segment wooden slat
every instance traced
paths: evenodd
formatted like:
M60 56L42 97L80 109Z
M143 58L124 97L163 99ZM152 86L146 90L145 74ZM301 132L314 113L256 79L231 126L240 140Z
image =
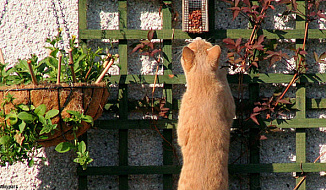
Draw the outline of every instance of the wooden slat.
M230 173L287 173L298 172L302 172L302 170L305 172L314 172L325 171L326 167L326 163L302 163L304 164L296 163L272 163L270 164L240 164L230 165L229 168Z
M78 3L78 26L79 32L83 30L86 30L87 28L87 0L79 0ZM85 39L81 37L82 35L81 33L79 36L80 39Z
M119 30L124 31L122 30L126 30L127 26L127 1L125 0L119 0L118 4L119 16ZM121 38L116 38L110 37L112 38L106 38L109 39L123 39ZM122 32L121 34L123 34Z
M164 129L163 132L163 141L162 145L163 151L163 165L173 165L173 153L172 148L173 150L172 143L172 130L170 129ZM162 49L163 53L164 75L168 75L172 74L172 40L168 39L164 39L166 40L163 40L163 47ZM173 3L170 1L164 1L164 5L162 5L163 23L163 28L166 29L171 29L172 25L172 16L169 7L165 6ZM172 99L173 101L172 92L172 85L170 84L165 84L164 86L164 90L163 92L166 99L166 105L165 107L172 109ZM163 177L163 189L166 190L171 190L173 187L173 178L172 174L164 174ZM172 119L172 115L171 113L168 115L168 119Z
M260 142L258 134L259 134L259 129L257 128L250 128L249 135L249 145L250 143L249 151L250 159L249 157L250 164L259 164L260 160L260 151L259 146L260 148ZM251 103L253 106L255 101L256 103L259 99L259 84L249 84L249 100ZM260 189L260 174L258 173L253 173L249 175L250 190L255 190ZM260 118L257 119L260 120Z
M293 75L287 74L276 74L250 74L244 75L243 83L247 84L252 83L288 83L292 79ZM124 84L131 84L135 83L142 84L152 84L155 76L151 75L126 75L123 74L119 75L112 75L110 78L111 83ZM158 75L158 83L177 84L186 84L185 76L180 74L181 75ZM300 82L313 83L326 81L326 73L318 74L314 75L308 74L303 75L299 81ZM229 83L238 84L239 75L228 75L228 79ZM120 60L121 62L121 57Z
M302 170L305 172L317 172L326 171L326 163L305 163L301 164L297 163L272 163L270 164L237 164L229 165L229 171L232 175L232 173L284 173L301 172ZM90 167L86 170L77 169L80 176L91 175L122 175L153 174L179 174L182 166L170 165L165 166L118 166L96 167Z
M320 99L306 98L306 108L309 109L325 109L326 107L326 99Z
M104 129L151 129L151 125L154 124L149 120L97 120L94 127ZM310 118L306 119L300 119L282 120L274 121L272 124L280 128L315 128L326 127L326 119L321 119ZM161 129L176 129L177 127L177 120L157 120L155 123L158 128ZM263 125L269 126L270 122L265 121ZM234 121L234 128L238 128L237 123L238 122ZM254 125L254 122L250 124Z
M119 166L128 166L128 129L119 129ZM119 108L119 115L121 120L127 120L128 118L128 95L127 86L125 85L119 85L119 101L120 99ZM128 188L128 175L120 175L119 178L119 189L122 190L127 190Z
M306 131L305 127L300 129L296 129L296 163L297 163L301 164L306 163ZM306 91L305 82L300 82L297 86L296 97L296 101L297 109L300 110L296 112L296 118L301 119L305 119L306 117ZM306 20L299 15L296 15L296 29L305 30L306 24ZM297 172L298 178L296 178L296 184L302 183L298 189L299 190L306 190L306 180L305 180L301 183L301 182L303 179L303 171ZM302 2L298 2L298 11L304 13L305 15L306 11L306 1L300 1ZM304 50L306 50L304 42L304 40L299 40L297 38L296 43L296 49L300 48L304 48ZM301 59L304 60L300 63L296 64L306 65L305 59ZM304 37L304 33L302 38L301 36L301 39Z
M236 39L241 38L246 39L250 37L251 31L246 29L239 29L217 30L213 30L206 34L200 34L196 35L189 33L184 32L180 29L174 29L174 33L172 29L163 29L161 30L156 30L156 35L158 39L172 39L172 34L174 34L174 39L191 39L200 36L207 39L223 39L227 38ZM84 29L80 30L80 39L100 39L104 37L108 39L146 39L148 31L147 30L123 29L120 28L119 30L92 30ZM268 39L303 39L304 33L304 29L284 30L268 30L264 29L266 30L262 30L264 36ZM309 39L317 39L326 38L326 33L324 30L314 29L309 29Z

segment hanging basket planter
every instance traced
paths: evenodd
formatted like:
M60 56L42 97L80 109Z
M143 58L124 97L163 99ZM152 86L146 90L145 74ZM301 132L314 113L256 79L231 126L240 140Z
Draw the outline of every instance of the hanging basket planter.
M59 115L51 120L53 124L58 124L56 132L53 134L45 134L49 137L45 140L38 140L38 143L45 147L54 146L61 142L72 140L75 138L71 126L63 121L63 119L70 116L67 110L76 111L90 116L95 120L99 118L103 112L103 108L109 96L109 92L105 83L93 84L77 83L70 86L67 84L33 85L24 85L0 87L0 95L3 99L7 94L11 94L14 97L13 104L18 104L33 105L36 107L42 104L45 104L48 110L55 109L59 110ZM78 130L75 132L77 137L86 132L92 125L82 121L82 126L78 127ZM5 104L3 108L5 113L8 113L15 107L11 104Z
M55 150L60 153L64 153L71 150L76 152L76 157L73 161L81 165L85 170L89 163L94 160L90 157L84 141L78 139L78 137L86 132L101 115L109 96L109 69L119 58L118 54L113 55L100 48L95 51L88 49L84 49L80 46L76 46L76 35L69 40L70 49L67 51L58 47L61 40L61 29L58 34L54 39L45 40L52 46L46 48L51 50L48 56L41 60L34 54L28 59L19 60L14 65L6 64L0 50L0 95L1 99L0 104L0 165L11 165L17 162L27 162L29 167L33 165L35 156L39 148L44 147L56 146Z
M186 32L193 33L200 33L207 32L209 31L208 24L208 0L183 0L182 3L182 30Z

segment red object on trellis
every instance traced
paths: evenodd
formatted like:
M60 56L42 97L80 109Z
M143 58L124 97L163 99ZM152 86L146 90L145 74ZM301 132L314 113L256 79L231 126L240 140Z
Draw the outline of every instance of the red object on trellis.
M208 0L183 0L182 3L182 30L186 32L193 33L197 33L208 32L208 26L209 28L208 21L208 9L207 4L208 6Z

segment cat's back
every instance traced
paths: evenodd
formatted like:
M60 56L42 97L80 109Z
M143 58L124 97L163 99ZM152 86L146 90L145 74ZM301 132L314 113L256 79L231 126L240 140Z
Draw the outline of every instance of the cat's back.
M220 46L213 46L204 40L197 39L183 49L181 62L185 73L187 84L187 88L182 98L181 105L179 112L179 117L177 133L178 135L178 142L181 147L183 158L183 166L181 172L178 186L178 190L226 190L228 187L228 171L227 167L228 161L228 153L230 129L233 120L235 109L234 101L226 78L226 72L218 68L218 61L221 51Z
M219 61L218 61L221 51L220 46L214 46L202 39L196 39L184 49L183 56L181 61L185 72L187 83L187 88L182 98L179 116L180 118L187 117L188 120L193 115L199 116L204 119L210 119L219 117L219 115L224 116L226 120L230 120L234 117L235 107L233 98L226 76L226 70L219 68ZM199 122L201 120L195 120Z

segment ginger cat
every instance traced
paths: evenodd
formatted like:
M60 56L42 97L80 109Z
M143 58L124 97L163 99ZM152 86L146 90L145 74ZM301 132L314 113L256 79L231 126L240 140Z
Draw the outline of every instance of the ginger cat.
M182 99L177 130L178 142L181 147L183 158L183 165L178 184L178 190L228 190L228 156L229 148L230 130L235 114L235 104L226 77L226 71L218 67L221 50L218 45L213 46L208 42L197 37L193 42L183 49L181 61L185 74L187 82L187 89Z

